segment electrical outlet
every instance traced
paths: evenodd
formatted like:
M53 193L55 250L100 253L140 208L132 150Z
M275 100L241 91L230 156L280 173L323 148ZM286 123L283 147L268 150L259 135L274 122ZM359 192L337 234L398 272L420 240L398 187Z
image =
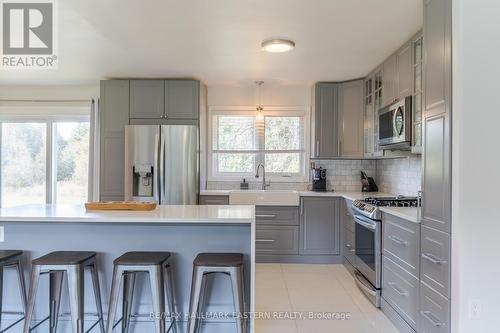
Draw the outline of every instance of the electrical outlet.
M5 239L4 235L5 237L4 232L4 226L0 226L0 242L4 242L5 241L4 237Z
M469 319L473 320L477 320L481 318L481 301L479 300L469 300Z

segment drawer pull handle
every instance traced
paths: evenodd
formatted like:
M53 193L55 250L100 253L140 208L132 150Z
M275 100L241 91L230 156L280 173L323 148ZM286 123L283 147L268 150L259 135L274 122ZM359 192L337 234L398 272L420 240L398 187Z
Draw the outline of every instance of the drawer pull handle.
M352 245L348 244L346 244L345 247L350 250L348 251L351 253L355 253L355 249L352 249Z
M256 242L265 243L273 243L276 241L273 239L256 239Z
M276 218L276 214L256 214L255 216L258 218Z
M430 312L432 311L421 311L422 315L434 326L438 327L445 326L445 323L439 322L435 316Z
M422 258L423 258L431 262L431 263L438 264L438 265L446 263L447 262L436 257L431 254L427 253L423 253L421 254Z
M401 296L407 296L408 294L409 293L405 292L399 288L399 286L394 282L389 282L388 285L393 289Z
M395 243L402 246L407 246L408 243L407 242L402 240L395 236L389 236L389 240L390 239Z

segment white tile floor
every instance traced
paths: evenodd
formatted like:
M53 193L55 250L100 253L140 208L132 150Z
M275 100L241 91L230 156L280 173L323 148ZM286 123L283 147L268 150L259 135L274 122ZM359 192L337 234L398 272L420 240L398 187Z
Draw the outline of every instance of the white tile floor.
M350 313L350 319L341 320L329 319L312 320L308 319L262 319L256 320L256 333L351 333L397 333L398 331L381 311L375 308L358 289L352 277L343 265L313 265L291 264L257 264L256 273L256 311L268 311L274 314L287 311L291 313L298 312L306 315L310 312L327 313Z

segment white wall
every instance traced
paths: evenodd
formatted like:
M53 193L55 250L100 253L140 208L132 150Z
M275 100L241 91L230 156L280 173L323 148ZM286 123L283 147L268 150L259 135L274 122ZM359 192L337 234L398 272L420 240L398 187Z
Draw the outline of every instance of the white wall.
M270 106L309 106L311 102L311 91L312 87L308 85L272 85L264 83L261 89L261 94L262 104ZM247 85L230 85L232 86L217 85L208 87L208 106L231 106L254 105L258 105L258 98L257 89L255 84Z
M500 183L500 156L499 141L500 107L498 103L500 68L500 45L499 41L500 23L500 2L496 0L453 0L453 8L453 133L453 174L452 273L452 332L464 333L475 332L499 332L500 320L500 253L498 245L500 241L500 220L498 198ZM480 300L482 304L481 320L473 320L469 318L469 300Z
M62 99L66 100L73 99L88 99L99 96L99 82L94 85L86 85L82 86L78 85L12 85L5 86L7 85L0 86L0 99Z

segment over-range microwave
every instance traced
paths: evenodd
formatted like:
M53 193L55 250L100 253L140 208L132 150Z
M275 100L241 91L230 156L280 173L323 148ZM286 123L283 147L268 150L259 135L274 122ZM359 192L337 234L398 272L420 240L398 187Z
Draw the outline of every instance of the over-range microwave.
M403 149L411 147L412 111L412 96L408 96L403 99L383 108L380 109L378 113L379 135L379 146L383 149Z

